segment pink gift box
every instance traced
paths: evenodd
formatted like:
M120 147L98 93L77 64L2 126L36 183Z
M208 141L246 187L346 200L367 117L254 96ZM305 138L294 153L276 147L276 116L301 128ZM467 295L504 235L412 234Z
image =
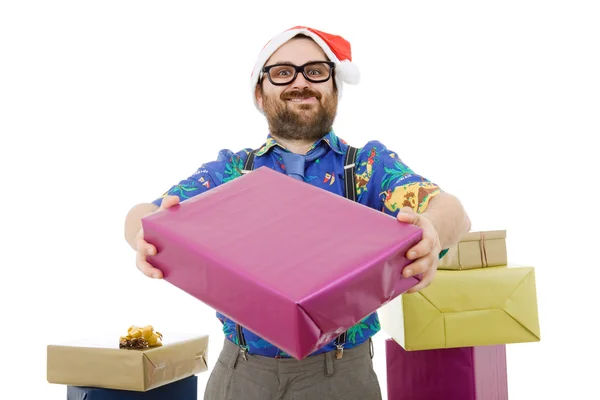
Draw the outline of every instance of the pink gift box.
M440 399L449 400L508 400L506 352L506 345L485 346L412 351L406 351L392 339L386 339L387 380L388 400L436 400Z
M270 169L262 167L166 210L155 213L142 220L146 240L157 247L158 255L149 258L149 262L162 271L164 279L250 330L297 359L306 357L418 282L415 278L403 278L400 271L410 262L405 257L406 251L422 239L422 230L416 226L399 222L393 217Z

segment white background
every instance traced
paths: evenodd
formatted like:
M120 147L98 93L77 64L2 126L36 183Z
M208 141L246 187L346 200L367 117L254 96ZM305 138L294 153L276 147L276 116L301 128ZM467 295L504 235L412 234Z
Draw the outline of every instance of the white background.
M190 175L202 162L214 159L221 148L259 147L267 133L264 119L252 106L248 83L255 56L270 37L299 23L341 35L350 41L364 80L357 86L345 86L335 127L337 134L358 147L371 139L382 140L412 168L462 199L476 229L507 229L509 261L536 267L542 342L507 346L510 400L551 398L597 399L598 258L597 149L592 143L600 132L600 14L594 1L429 1L392 3L377 2L264 2L52 1L6 0L0 7L0 61L1 287L0 399L65 399L65 387L46 383L46 345L110 331L120 335L132 324L151 324L160 330L210 333L210 365L212 369L223 340L213 310L163 281L153 281L141 275L134 266L134 254L123 238L123 219L132 205L153 200L171 185ZM376 368L385 396L386 384L383 334L376 335ZM200 399L208 375L200 375Z

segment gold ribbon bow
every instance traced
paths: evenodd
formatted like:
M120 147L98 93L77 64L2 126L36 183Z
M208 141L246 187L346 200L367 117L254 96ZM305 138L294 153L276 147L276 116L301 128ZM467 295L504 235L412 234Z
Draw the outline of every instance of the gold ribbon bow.
M127 336L120 336L119 348L132 349L140 349L152 347L157 347L162 345L162 339L163 337L161 333L157 331L155 332L153 327L149 325L142 327L138 327L134 325L128 329Z

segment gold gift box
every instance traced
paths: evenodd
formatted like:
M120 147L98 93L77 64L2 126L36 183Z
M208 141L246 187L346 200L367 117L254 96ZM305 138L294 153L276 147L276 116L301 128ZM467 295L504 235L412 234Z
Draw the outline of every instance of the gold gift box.
M494 231L480 231L470 232L463 236L457 244L449 248L448 252L439 262L438 269L443 270L463 270L477 268L503 266L507 265L506 230L496 230Z
M147 391L208 370L207 363L208 335L165 335L162 346L142 349L119 349L119 337L117 333L108 344L105 340L86 340L58 345L47 345L47 379L49 383L112 389L139 391Z
M434 280L430 285L419 292L402 294L379 309L379 316L382 330L387 333L406 350L420 350L536 342L540 340L540 333L534 267L510 267L502 266L461 271L438 271Z

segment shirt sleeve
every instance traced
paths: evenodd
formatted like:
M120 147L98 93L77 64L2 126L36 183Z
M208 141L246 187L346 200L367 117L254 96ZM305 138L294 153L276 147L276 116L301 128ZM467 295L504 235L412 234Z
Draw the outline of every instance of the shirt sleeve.
M357 158L357 168L356 172L357 184L357 191L360 202L395 217L401 208L409 207L419 214L425 211L431 199L442 191L436 184L416 173L401 160L397 153L386 148L381 142L371 141L359 151Z
M408 207L417 213L424 213L433 198L442 192L440 187L428 179L416 173L401 160L397 153L388 149L381 143L377 141L372 141L360 150L357 159L357 192L359 192L359 201L392 216L396 216L402 207ZM440 258L444 256L448 250L444 248L440 254ZM366 196L361 200L360 195Z
M245 149L235 153L229 150L221 150L216 160L203 164L189 177L172 186L158 198L151 202L159 207L163 199L168 195L173 195L178 196L181 202L205 192L242 175L242 170L245 162L251 149Z

